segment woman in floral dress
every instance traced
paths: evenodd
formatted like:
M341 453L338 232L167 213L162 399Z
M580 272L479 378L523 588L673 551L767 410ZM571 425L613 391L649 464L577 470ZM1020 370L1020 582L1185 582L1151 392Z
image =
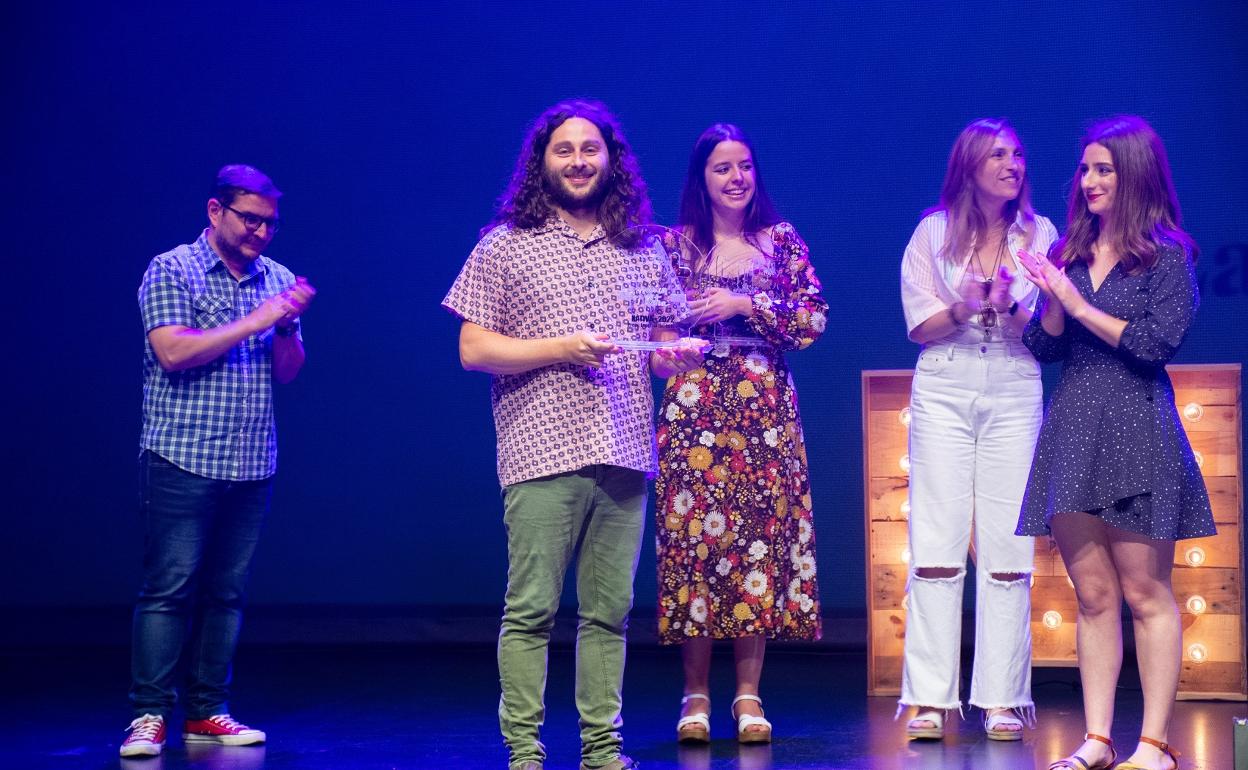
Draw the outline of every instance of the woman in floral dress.
M668 379L658 418L660 472L656 487L659 606L659 634L662 644L681 644L686 678L677 738L685 742L709 741L708 679L712 639L733 639L738 683L732 709L740 742L770 741L771 725L763 716L758 689L767 638L817 640L821 632L807 459L793 382L782 351L807 348L824 330L826 307L804 243L790 224L781 221L764 191L750 142L736 126L716 123L695 144L682 197L679 232L669 232L665 242L690 297L691 335L711 341L704 366Z

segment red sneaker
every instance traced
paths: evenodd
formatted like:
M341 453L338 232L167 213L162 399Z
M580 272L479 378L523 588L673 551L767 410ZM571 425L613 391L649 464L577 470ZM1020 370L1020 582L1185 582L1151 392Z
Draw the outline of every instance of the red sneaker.
M121 757L148 756L156 756L161 753L166 741L166 730L164 717L150 714L145 714L133 720L127 729L129 734L120 747L119 753Z
M240 746L263 743L266 739L265 733L257 729L251 728L236 721L228 714L218 714L202 720L187 720L184 725L183 740L188 743L212 743L220 745Z

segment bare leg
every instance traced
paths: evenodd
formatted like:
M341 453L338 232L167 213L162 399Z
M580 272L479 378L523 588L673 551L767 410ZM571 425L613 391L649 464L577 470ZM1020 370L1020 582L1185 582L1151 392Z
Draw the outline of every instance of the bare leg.
M1122 592L1104 525L1097 517L1081 512L1056 514L1051 523L1052 532L1075 589L1078 605L1076 640L1078 662L1083 692L1086 729L1088 733L1109 736L1113 720L1114 698L1122 661L1121 612ZM1098 741L1086 740L1074 753L1092 766L1107 762L1111 756L1110 747Z
M1174 547L1173 541L1153 540L1138 534L1112 528L1107 530L1124 597L1132 611L1136 652L1144 701L1141 735L1163 742L1168 742L1168 730L1176 697L1182 652L1181 625L1171 582ZM1175 765L1170 758L1152 745L1140 743L1129 760L1140 765L1165 770Z
M706 636L686 639L681 646L684 671L684 694L697 693L709 695L709 676L712 647L712 640ZM684 702L681 713L682 717L697 713L709 714L710 702L695 697Z
M765 652L766 638L760 634L752 636L741 637L734 640L734 651L736 674L736 695L759 695L759 687ZM752 701L741 701L736 705L734 716L744 715L763 716L763 711L759 703ZM750 731L760 731L764 729L760 724L746 728Z

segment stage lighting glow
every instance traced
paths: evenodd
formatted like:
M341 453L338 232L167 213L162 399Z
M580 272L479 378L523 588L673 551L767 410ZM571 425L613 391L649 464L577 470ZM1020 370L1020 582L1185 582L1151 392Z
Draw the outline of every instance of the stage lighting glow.
M1200 546L1191 546L1185 552L1185 562L1192 567L1200 567L1206 562L1206 553Z
M1042 623L1047 630L1057 630L1063 623L1063 618L1059 611L1053 610L1049 610L1044 613L1042 617Z
M904 473L908 474L910 470L910 459L908 454L904 454L899 459L898 464L901 469Z
M911 421L911 412L910 407L903 407L898 414L898 419L901 424L908 427Z
M1194 402L1190 402L1183 407L1182 413L1185 418L1193 422L1198 421L1203 417L1204 411L1201 404Z
M1208 650L1205 645L1199 643L1195 643L1188 646L1187 650L1189 658L1193 663L1200 664L1206 662L1208 658Z
M1205 612L1207 608L1206 600L1201 596L1197 595L1193 595L1186 601L1186 607L1189 612L1195 615L1199 615Z

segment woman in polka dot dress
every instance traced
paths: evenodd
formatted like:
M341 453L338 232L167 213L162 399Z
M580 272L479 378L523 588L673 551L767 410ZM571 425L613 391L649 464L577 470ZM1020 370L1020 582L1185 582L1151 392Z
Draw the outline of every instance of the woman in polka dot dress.
M1071 193L1067 232L1045 258L1025 254L1023 265L1046 299L1024 332L1024 341L1040 361L1063 361L1062 376L1049 402L1037 447L1017 532L1023 535L1053 534L1078 598L1077 646L1088 735L1074 754L1053 764L1053 768L1110 767L1115 759L1109 735L1122 654L1120 607L1125 597L1133 616L1144 708L1140 742L1123 768L1173 768L1178 762L1166 743L1181 663L1181 627L1170 579L1175 540L1215 534L1207 492L1175 407L1173 388L1164 367L1175 354L1193 320L1198 303L1194 241L1180 228L1180 212L1164 147L1154 130L1139 117L1123 116L1096 123L1082 139L1082 156Z

